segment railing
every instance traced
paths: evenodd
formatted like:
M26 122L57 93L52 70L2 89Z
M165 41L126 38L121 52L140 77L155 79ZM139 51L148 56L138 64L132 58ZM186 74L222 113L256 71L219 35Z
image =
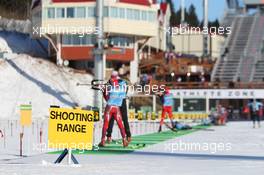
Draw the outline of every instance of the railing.
M241 77L243 81L248 81L248 82L250 81L250 77L252 73L252 65L245 64L245 61L249 61L246 59L249 59L249 55L247 54L251 53L249 47L251 44L252 39L254 35L254 30L256 26L256 24L259 18L259 17L258 13L254 18L254 20L251 27L249 35L246 46L244 50L244 53L243 58L241 63L242 63L243 67L241 66L238 71L238 72L242 73L242 72L241 68L242 69L244 70L246 65L246 67L247 71L251 71L250 73L248 72L246 72L246 75L242 74L241 75L243 76ZM254 58L254 62L253 64L255 63L256 55L255 53L253 56L252 54L252 58Z
M254 58L253 68L252 69L250 75L249 81L252 82L254 78L254 76L256 72L256 66L257 62L261 59L262 55L261 51L259 50L258 50L256 58Z
M233 51L234 50L235 44L237 40L239 34L242 27L242 24L245 18L242 16L240 17L238 17L237 20L238 20L237 23L237 28L236 26L235 31L232 31L232 33L235 33L234 36L231 47L229 50L229 53ZM233 25L232 27L234 27Z
M223 47L221 48L219 60L218 58L212 72L211 80L212 82L215 78L215 75L217 71L217 70L219 67L220 62L222 59L226 59L225 58L221 56L224 55L225 51L225 50L227 47L229 43L232 36L233 35L229 35L226 41L225 42ZM233 29L234 25L235 27L236 20L234 17L234 22L233 20L231 28Z
M244 54L241 56L240 57L238 68L238 71L237 71L235 76L233 80L236 81L237 81L241 72L240 71L242 67L242 63L244 59L245 55L244 57Z
M235 40L236 40L238 33L238 28L239 30L242 23L242 20L238 17L234 17L234 19L232 23L231 29L234 29L234 27L236 31L232 31L232 34L228 36L227 40L226 40L224 45L221 49L221 54L219 59L217 59L217 61L214 67L212 72L211 81L215 80L215 76L217 71L219 68L220 61L227 58L227 55L225 55L225 57L222 57L222 55L224 55L226 47L227 48L228 48L228 44L230 43L231 38L233 38L232 45L232 49L229 50L229 52L233 49ZM235 28L235 25L240 26ZM225 66L224 64L223 67ZM233 34L234 33L236 34Z
M262 51L261 51L264 46L262 41L263 39L264 34L262 30L262 33L260 34L261 36L261 43L257 51L257 55L255 59L254 58L254 63L252 71L250 77L250 81L251 83L254 79L254 75L256 74L256 64L259 63L257 62L261 60L263 56ZM260 20L261 18L262 17L264 16L260 16Z
M222 52L221 50L221 55L220 56L217 60L214 67L212 72L211 81L214 81L217 70L218 70L221 59L224 59L224 57L222 57Z

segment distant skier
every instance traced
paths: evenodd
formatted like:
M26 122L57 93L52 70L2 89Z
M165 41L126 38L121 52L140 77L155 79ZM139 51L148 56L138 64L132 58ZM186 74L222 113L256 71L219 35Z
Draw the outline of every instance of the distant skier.
M0 130L0 137L3 138L4 136L2 130Z
M107 102L107 105L105 109L104 116L104 122L102 132L101 143L98 145L102 147L105 146L105 139L107 130L109 125L109 122L113 116L119 127L123 140L122 139L124 148L125 147L128 146L128 142L126 138L126 135L125 130L123 125L122 116L120 109L121 106L124 98L125 98L126 94L126 92L122 86L119 86L118 79L116 78L112 78L111 80L111 84L106 86L106 87L104 90L104 97Z
M162 103L162 114L159 128L158 132L161 132L162 130L162 125L163 125L166 114L168 114L169 117L171 122L171 127L169 126L165 123L165 125L169 127L171 130L176 131L173 120L172 105L173 107L173 95L170 91L169 88L165 88L165 92L163 93L159 93L158 95L160 96Z
M249 109L251 118L253 122L253 128L257 127L256 126L256 121L258 122L258 126L260 129L261 125L260 121L260 117L262 114L263 107L263 103L262 103L258 100L253 99L255 100L250 100L250 102L248 104Z
M122 104L120 108L122 116L122 118L128 142L131 142L131 136L130 127L128 122L127 107L126 99L124 98L122 102ZM109 144L112 140L112 132L114 124L114 118L111 118L107 132L107 141ZM127 82L125 80L119 79L118 81L120 86L124 87L126 91L127 94ZM112 74L112 78L114 78L113 76Z
M228 114L226 108L224 107L220 104L218 105L217 106L217 112L218 114L217 119L217 123L216 121L217 125L225 125L226 123L227 116Z

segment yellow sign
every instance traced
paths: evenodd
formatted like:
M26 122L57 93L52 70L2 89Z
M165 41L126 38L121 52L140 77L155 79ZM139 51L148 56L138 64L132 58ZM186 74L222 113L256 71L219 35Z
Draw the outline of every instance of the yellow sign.
M94 117L94 111L87 111L79 109L52 108L50 108L49 126L48 135L48 144L49 148L65 149L66 148L70 149L91 150L93 145L93 129L94 125L93 121Z
M21 105L20 108L20 125L23 126L30 126L32 123L32 105Z
M162 111L158 111L158 119L160 120L162 115Z
M151 116L151 120L156 120L156 113L154 112L152 112Z
M146 120L150 120L151 118L151 112L147 112L146 115Z
M92 112L94 112L94 122L96 122L100 121L100 118L99 111L97 110Z
M129 113L129 118L130 120L134 120L135 118L135 111L134 110L130 110Z
M143 112L142 111L138 111L138 120L143 120Z
M203 119L208 118L209 114L205 113L174 113L173 116L174 119L193 119L191 120L199 119Z

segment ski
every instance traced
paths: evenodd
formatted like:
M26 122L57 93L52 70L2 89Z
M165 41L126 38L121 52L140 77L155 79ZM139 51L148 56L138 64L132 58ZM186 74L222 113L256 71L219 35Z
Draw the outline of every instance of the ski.
M165 126L169 129L174 132L178 132L178 130L177 129L170 126L169 125L169 124L165 123L167 122L164 122Z

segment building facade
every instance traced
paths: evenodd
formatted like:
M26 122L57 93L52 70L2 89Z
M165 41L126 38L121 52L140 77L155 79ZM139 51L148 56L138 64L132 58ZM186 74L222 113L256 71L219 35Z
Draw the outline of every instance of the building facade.
M104 1L104 5L103 12L104 16L103 21L103 29L96 29L96 0L34 0L32 8L32 18L33 28L32 35L35 37L46 37L52 42L54 47L57 52L57 63L62 64L67 63L89 67L93 67L94 51L95 46L96 48L97 38L96 34L99 30L103 30L105 43L106 47L105 52L106 68L113 68L114 65L123 63L130 65L130 78L133 83L137 81L138 61L140 47L138 43L143 40L147 42L150 38L157 37L159 33L159 28L158 13L161 6L154 0L112 0Z

